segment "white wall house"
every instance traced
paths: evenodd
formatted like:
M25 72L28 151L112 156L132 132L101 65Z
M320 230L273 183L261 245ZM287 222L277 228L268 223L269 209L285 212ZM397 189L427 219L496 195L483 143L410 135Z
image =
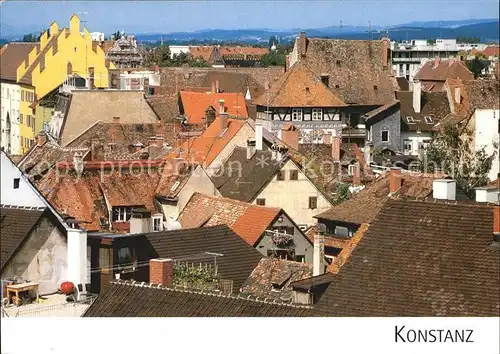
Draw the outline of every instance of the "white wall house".
M403 155L417 155L429 145L432 140L432 133L428 131L402 131L401 134L401 145L403 148Z
M190 53L190 46L184 45L173 45L169 46L171 58L173 58L174 55L178 55L182 53Z
M475 130L474 140L476 151L484 147L488 156L494 153L496 154L489 175L489 179L492 181L498 177L500 162L498 145L500 141L498 127L499 129L499 123L500 109L476 109L472 121L475 122Z
M19 85L3 82L0 83L1 93L1 133L0 137L1 143L1 147L8 153L12 155L20 154L20 121L19 123L20 112L21 90Z

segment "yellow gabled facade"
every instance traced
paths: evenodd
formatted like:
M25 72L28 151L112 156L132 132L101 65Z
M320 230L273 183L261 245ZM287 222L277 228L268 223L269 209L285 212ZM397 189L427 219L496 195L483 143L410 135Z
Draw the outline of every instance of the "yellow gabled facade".
M20 84L20 113L19 117L20 131L20 153L23 154L29 150L31 146L35 145L35 137L38 132L36 129L35 111L32 107L35 99L35 92L34 87L24 84Z
M80 33L80 20L77 15L72 15L69 28L60 29L57 23L53 22L49 29L41 35L39 48L34 48L30 53L27 61L23 62L17 69L17 81L31 84L34 88L38 100L54 90L64 83L69 74L75 74L85 79L89 79L89 67L94 69L94 85L98 88L108 88L108 69L115 69L114 65L107 62L105 53L100 46L93 44L90 32L85 28Z

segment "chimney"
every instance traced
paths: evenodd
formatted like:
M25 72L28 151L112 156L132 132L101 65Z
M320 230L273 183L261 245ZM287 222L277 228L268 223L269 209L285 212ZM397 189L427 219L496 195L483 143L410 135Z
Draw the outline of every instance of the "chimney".
M459 86L455 88L455 102L459 104L461 103L461 90Z
M163 148L164 144L164 137L162 136L155 136L149 138L149 146L154 146L158 148Z
M340 141L341 137L339 135L335 135L333 136L332 137L332 158L334 162L339 162L340 160Z
M257 123L256 121L255 126L255 136L256 146L256 150L260 151L263 150L263 130L262 123Z
M79 151L76 151L73 156L73 160L74 170L79 174L81 174L83 172L84 166L83 157L83 153Z
M216 85L215 81L212 81L211 88L211 93L213 94L217 92L216 89Z
M205 117L207 126L209 126L215 119L215 111L213 110L214 109L210 107L205 110Z
M143 211L132 211L132 215L130 219L130 233L133 234L147 233L151 232L151 213L145 210Z
M498 203L500 200L500 190L495 187L482 187L480 188L476 188L475 191L476 198L476 202L481 203L485 203L489 202L494 203Z
M306 47L307 43L306 32L300 32L299 39L299 43L300 55L303 57L307 56L306 55Z
M397 169L393 170L391 170L389 176L389 195L393 195L399 191L402 186L402 181L401 170Z
M434 67L435 69L438 65L439 67L440 61L440 57L438 57L436 56L434 60Z
M324 134L323 135L323 139L322 137L323 144L331 144L332 142L331 135L330 133L326 133Z
M90 67L88 68L89 76L89 83L88 87L90 90L94 90L95 88L94 71L94 67Z
M494 220L493 225L493 229L494 241L496 242L500 242L500 205L495 205L493 208L493 218Z
M382 63L384 68L387 68L389 64L389 39L387 38L383 38L382 41Z
M216 80L215 83L215 91L216 93L220 93L220 84L219 80Z
M360 186L361 184L361 171L359 162L356 162L354 165L354 169L352 178L352 182L353 186Z
M421 103L422 85L420 81L414 81L413 86L413 108L416 114L421 112Z
M313 261L313 276L318 276L324 273L323 261L324 255L324 234L326 230L326 226L323 224L316 224L316 234L314 237Z
M47 133L43 131L41 131L37 136L37 146L40 147L44 146L47 141Z
M250 160L253 156L254 155L256 150L255 145L256 147L256 142L254 138L249 138L247 141L247 160Z
M281 130L281 139L284 143L292 148L297 151L298 151L299 147L299 131L297 127L290 123L285 123L287 124L284 124Z
M67 239L67 280L76 285L81 284L86 284L87 272L87 232L83 230L66 227Z
M158 258L156 259L151 259L149 262L149 278L151 284L160 284L166 287L173 287L174 267L174 262L172 259Z
M437 179L433 181L433 199L450 200L456 200L456 181L449 179Z

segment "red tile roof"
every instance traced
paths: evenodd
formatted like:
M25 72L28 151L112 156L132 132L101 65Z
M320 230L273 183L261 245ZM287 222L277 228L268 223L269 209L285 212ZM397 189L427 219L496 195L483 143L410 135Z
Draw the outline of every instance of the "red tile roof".
M264 93L253 102L255 105L274 107L344 107L347 105L333 93L328 87L323 84L318 76L317 76L301 62L297 62L290 70L273 84L268 93Z
M205 130L201 136L193 138L182 144L180 148L174 150L170 157L178 157L179 155L186 160L190 162L196 162L204 165L205 166L209 166L223 149L246 123L246 121L237 119L227 119L227 129L223 132L220 131L220 119L218 116L213 123Z
M459 78L465 80L471 80L475 78L471 71L462 62L456 59L430 59L423 62L415 74L413 79L424 81L441 81L443 82L450 78L454 79Z
M183 110L189 124L193 125L205 123L206 109L211 107L218 112L219 110L219 101L224 99L224 104L225 110L228 115L240 117L248 117L248 113L244 96L240 93L207 93L201 92L181 91L180 96Z
M491 45L493 46L489 46L482 51L483 54L488 57L493 56L499 56L500 54L500 46L496 45Z
M274 208L255 205L222 197L206 196L195 192L186 205L178 219L183 228L193 228L203 226L212 226L226 224L249 244L254 246L266 229L282 211L280 208Z

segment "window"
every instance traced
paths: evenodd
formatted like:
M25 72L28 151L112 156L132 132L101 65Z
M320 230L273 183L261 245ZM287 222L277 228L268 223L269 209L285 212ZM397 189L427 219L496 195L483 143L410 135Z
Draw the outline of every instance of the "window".
M124 222L129 220L131 216L132 211L132 207L114 207L113 210L113 222Z
M129 267L133 265L134 259L134 251L132 248L128 247L124 247L117 250L117 266L122 267L127 266Z
M322 120L323 118L323 113L322 108L313 108L312 111L312 120Z
M292 225L291 227L285 226L274 226L270 229L273 231L276 231L280 233L285 233L289 235L294 235L294 228Z
M303 255L296 255L295 257L295 261L298 262L305 263L305 256Z
M77 50L77 47L74 47L74 51L76 54Z
M285 172L286 171L282 170L277 174L277 181L284 181L285 179Z
M425 116L424 119L427 124L432 124L433 122L432 117L428 116Z
M414 118L412 116L408 116L406 117L408 122L409 123L411 124L414 123Z
M329 75L321 75L321 80L324 85L328 87L329 87Z
M23 90L21 90L21 101L24 101L25 99L25 91Z
M24 118L24 116L21 112L20 117L20 123L23 124Z
M153 222L153 231L162 231L162 216L157 216L152 218Z
M15 189L19 189L20 182L20 178L14 178L13 183L14 190Z
M378 86L376 85L373 86L373 87L376 92L378 90Z
M256 200L256 204L261 206L265 206L265 199L263 198L257 198Z
M317 207L317 197L309 197L309 209L316 209Z
M105 274L109 274L110 273L110 269L111 262L110 257L111 259L111 250L108 248L100 248L99 251L99 265L101 272Z
M355 169L355 165L351 164L348 167L348 174L349 176L353 176L354 174Z
M411 151L412 149L412 141L408 139L405 139L403 143L404 151Z
M292 121L302 121L302 119L303 113L301 108L293 108L292 111Z
M341 61L337 59L336 62L336 66L339 67L341 66Z
M389 142L389 131L385 130L384 129L381 133L381 138L382 142Z
M290 180L296 180L294 181L298 180L298 170L290 170Z
M339 89L340 87L337 83L335 86L336 89Z

